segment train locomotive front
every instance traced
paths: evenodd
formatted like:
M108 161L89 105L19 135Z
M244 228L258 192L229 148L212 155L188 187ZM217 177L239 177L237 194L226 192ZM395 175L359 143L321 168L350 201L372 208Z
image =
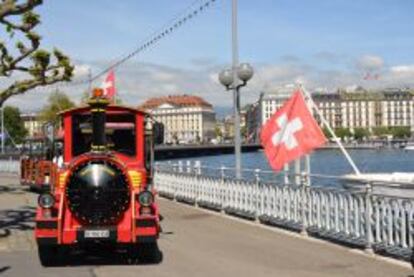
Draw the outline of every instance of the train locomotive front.
M71 213L84 225L98 226L112 224L116 224L130 205L130 195L129 180L119 164L104 157L93 157L79 163L74 167L68 179L65 194Z
M38 246L40 262L45 266L56 264L63 251L74 248L88 249L89 245L101 245L119 248L130 257L149 262L159 262L161 256L157 243L160 229L158 207L154 201L155 192L152 186L152 162L154 137L160 137L154 134L152 120L144 113L135 109L113 105L109 105L109 101L98 93L89 102L89 106L62 112L63 126L65 131L64 144L64 163L58 171L50 193L43 193L39 197L36 219L35 235Z

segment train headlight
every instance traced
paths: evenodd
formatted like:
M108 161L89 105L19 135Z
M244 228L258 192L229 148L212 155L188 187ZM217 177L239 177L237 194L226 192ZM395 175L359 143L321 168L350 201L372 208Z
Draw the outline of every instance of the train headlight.
M38 202L39 206L45 209L49 209L54 206L55 202L55 200L54 196L49 193L43 193L45 194L41 194L38 198Z
M154 198L153 194L149 191L143 191L138 194L138 201L142 207L143 206L147 207L149 206L154 202Z

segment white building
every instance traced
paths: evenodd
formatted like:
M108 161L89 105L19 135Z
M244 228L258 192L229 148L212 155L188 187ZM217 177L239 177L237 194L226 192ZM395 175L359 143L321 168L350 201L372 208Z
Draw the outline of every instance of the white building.
M196 96L182 95L173 95L165 97L151 98L141 105L140 108L145 110L151 114L156 120L164 124L164 143L197 143L208 142L215 137L215 113L211 104L200 97Z
M289 85L284 87L276 88L266 91L263 93L261 98L259 100L262 102L258 104L261 108L261 124L263 124L275 113L292 94L295 89L294 87Z
M378 91L367 91L361 88L353 92L348 92L340 90L335 93L325 94L327 93L314 93L313 98L324 116L333 128L347 128L353 131L357 128L363 128L371 131L376 127L409 127L413 132L412 127L414 123L414 100L412 91L405 89L389 89Z
M42 134L42 127L44 123L44 122L38 119L38 114L36 113L24 113L20 116L24 124L25 129L28 131L28 137L34 137Z
M358 128L366 129L372 133L376 127L383 127L387 128L400 127L410 128L412 133L414 132L414 91L407 89L389 89L374 91L368 91L358 87L356 90L352 91L339 90L333 93L313 93L312 97L324 117L329 123L332 128L345 128L353 132ZM262 93L258 101L252 105L250 109L247 113L247 127L249 135L253 137L253 141L258 142L260 129L263 124L276 112L291 95L295 89L292 87L285 87ZM315 114L316 121L320 122L319 117Z

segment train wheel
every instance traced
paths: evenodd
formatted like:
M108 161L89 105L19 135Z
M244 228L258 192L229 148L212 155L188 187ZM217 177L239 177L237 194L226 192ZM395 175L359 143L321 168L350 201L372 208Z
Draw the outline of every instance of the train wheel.
M162 253L159 249L158 244L155 242L151 243L144 243L138 244L136 248L136 252L138 260L140 263L151 264L156 264L161 262L162 260Z
M58 265L59 257L59 250L57 246L52 245L38 245L38 255L42 266L47 267L54 266Z

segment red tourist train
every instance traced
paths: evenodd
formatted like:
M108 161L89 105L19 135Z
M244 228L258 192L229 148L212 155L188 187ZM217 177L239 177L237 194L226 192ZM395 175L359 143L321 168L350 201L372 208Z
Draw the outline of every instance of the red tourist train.
M52 142L45 135L35 137L26 139L23 144L20 161L20 181L21 185L28 186L33 190L41 191L48 190L54 173L56 170L55 165L52 160Z
M128 257L147 262L159 262L161 256L157 243L160 230L158 205L154 202L154 191L152 185L153 144L162 141L163 131L162 125L155 123L145 112L132 108L109 104L108 100L102 96L102 90L95 90L87 106L68 110L61 113L64 134L63 141L62 157L55 157L54 167L56 168L55 177L51 182L50 192L45 192L39 196L35 222L35 233L40 261L45 266L56 264L62 253L74 248L88 251L91 246L102 245L114 248L121 253L127 253Z

